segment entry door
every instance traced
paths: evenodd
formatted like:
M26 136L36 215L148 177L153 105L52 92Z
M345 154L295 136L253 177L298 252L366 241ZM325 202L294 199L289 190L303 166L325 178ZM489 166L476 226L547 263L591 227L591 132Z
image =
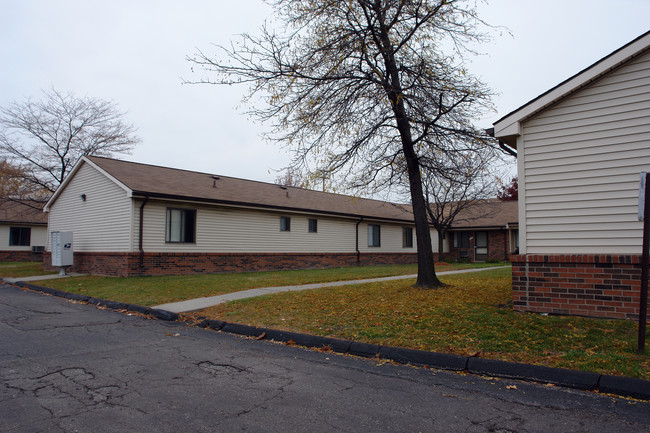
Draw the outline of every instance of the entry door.
M488 233L485 231L477 231L475 234L475 261L486 261L488 257Z

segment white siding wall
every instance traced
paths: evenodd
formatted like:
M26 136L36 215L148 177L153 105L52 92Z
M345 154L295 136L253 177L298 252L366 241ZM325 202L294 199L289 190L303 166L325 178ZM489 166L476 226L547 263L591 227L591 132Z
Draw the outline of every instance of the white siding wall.
M520 206L520 219L526 223L521 232L522 253L534 254L563 253L641 254L642 225L637 219L639 172L650 171L650 53L646 53L550 108L523 123L523 138L518 142L520 155L520 184L524 184L525 203Z
M87 252L129 252L131 236L131 199L127 197L127 192L88 164L84 163L51 207L49 215L49 232L56 231L73 231L74 251ZM86 194L86 202L81 199L81 194Z
M267 253L280 252L309 253L313 252L336 253L348 253L355 252L355 233L357 220L316 216L295 213L222 207L218 206L193 205L160 202L151 200L144 208L144 226L143 247L146 252L251 252ZM197 209L196 244L165 243L166 207ZM381 248L368 247L368 222L362 222L359 226L359 248L361 252L416 252L415 248L402 248L402 225L381 223ZM133 234L132 243L134 251L138 249L139 211L141 201L135 201L133 208ZM280 231L280 216L289 216L291 220L291 230L287 232ZM317 233L308 233L308 218L316 218L318 222Z
M7 251L31 251L32 246L45 246L47 241L47 227L43 226L31 226L30 242L30 246L9 246L10 231L10 227L29 227L29 225L21 224L8 224L6 225L0 225L0 250Z

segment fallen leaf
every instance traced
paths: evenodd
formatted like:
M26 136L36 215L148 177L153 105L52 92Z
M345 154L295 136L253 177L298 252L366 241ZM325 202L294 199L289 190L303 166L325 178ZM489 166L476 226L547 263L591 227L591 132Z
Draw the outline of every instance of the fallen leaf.
M515 385L508 385L507 384L506 389L517 389L517 386Z
M258 336L257 335L256 340L263 340L261 339L265 338L266 334L267 333L263 332Z

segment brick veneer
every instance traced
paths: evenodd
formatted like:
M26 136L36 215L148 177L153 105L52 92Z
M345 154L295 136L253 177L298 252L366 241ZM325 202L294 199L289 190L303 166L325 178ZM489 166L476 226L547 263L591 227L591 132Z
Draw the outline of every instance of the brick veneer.
M377 264L408 264L417 262L417 253L362 253L357 263L357 253L271 253L267 254L255 253L145 253L142 258L142 267L140 263L141 257L139 253L102 253L74 252L74 265L68 271L100 275L123 276L196 274L205 273L262 271L269 270L287 270L334 267ZM51 268L51 253L45 252L44 263L45 268Z
M511 257L513 286L512 291L514 309L518 311L610 318L638 319L641 271L641 256L631 255L517 255Z
M6 250L4 251L0 251L0 261L5 262L38 262L42 261L43 257L43 252L21 251L12 251Z
M488 236L488 255L487 260L494 260L505 261L509 260L509 255L507 252L509 248L509 234L507 230L487 230ZM460 259L460 251L467 251L467 257L470 261L474 261L474 247L475 231L472 232L469 248L461 248L453 247L453 232L449 232L448 235L450 238L450 251L444 255L447 257L456 260Z

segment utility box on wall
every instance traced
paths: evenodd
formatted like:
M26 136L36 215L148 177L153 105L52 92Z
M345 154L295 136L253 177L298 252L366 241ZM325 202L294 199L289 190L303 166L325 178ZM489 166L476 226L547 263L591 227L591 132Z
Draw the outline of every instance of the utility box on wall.
M52 266L57 267L65 267L73 265L73 232L63 232L55 231L51 233L51 250Z

